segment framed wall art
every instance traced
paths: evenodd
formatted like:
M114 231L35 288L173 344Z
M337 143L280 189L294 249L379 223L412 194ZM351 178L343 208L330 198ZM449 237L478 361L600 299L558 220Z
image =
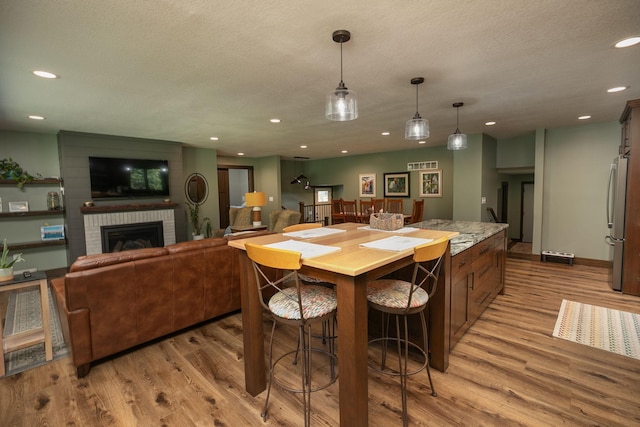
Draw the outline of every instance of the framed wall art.
M431 171L420 172L420 197L442 197L442 170L429 170Z
M359 174L359 197L376 197L376 173L368 173L366 174Z
M26 202L8 202L9 210L9 212L27 212L29 211L28 202L24 201Z
M409 172L403 173L384 173L384 197L410 197L410 185Z

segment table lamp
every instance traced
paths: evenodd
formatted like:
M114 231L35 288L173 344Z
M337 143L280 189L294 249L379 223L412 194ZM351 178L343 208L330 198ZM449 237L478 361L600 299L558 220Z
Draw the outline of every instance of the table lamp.
M261 207L266 205L266 192L255 192L255 191L251 193L245 193L245 198L246 206L253 207L252 212L252 216L253 226L262 226L261 217Z

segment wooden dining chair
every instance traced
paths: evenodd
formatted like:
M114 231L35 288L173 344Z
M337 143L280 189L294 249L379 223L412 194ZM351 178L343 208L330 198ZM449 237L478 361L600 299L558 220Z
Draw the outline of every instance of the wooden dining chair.
M411 217L406 219L405 222L407 224L412 224L422 222L423 218L424 206L424 199L419 200L414 200L413 203L412 213Z
M374 212L374 205L372 201L370 200L360 200L360 209L359 222L368 224L369 222L370 215Z
M251 261L260 298L263 308L270 314L273 321L269 349L269 379L264 407L261 416L266 421L268 414L268 406L271 388L274 381L283 389L293 393L302 393L305 426L309 426L311 421L311 393L325 388L336 382L334 340L328 340L328 349L311 347L311 325L325 323L333 324L337 310L337 297L334 289L324 286L302 285L298 276L298 270L302 267L301 253L254 244L245 243L247 255ZM298 330L298 346L274 359L274 337L277 324L296 326ZM287 382L281 381L274 375L275 365L287 359L293 359L287 369L300 371L300 388L295 387ZM317 372L318 367L312 367L312 353L322 353L329 357L329 379L320 384L312 381L312 372ZM302 363L297 363L299 351L302 355ZM294 282L295 286L285 286L285 283Z
M394 199L388 198L390 199L386 199L386 212L393 213L398 213L402 214L403 212L403 199Z
M343 200L343 222L358 222L357 204L356 200Z
M331 212L332 224L336 224L339 223L344 222L343 207L343 199L342 198L338 199L331 199Z
M447 237L414 248L414 268L411 282L397 279L380 279L367 282L367 296L369 307L382 313L382 336L369 341L369 346L380 342L382 349L378 354L379 362L370 357L369 366L374 370L383 374L400 377L403 425L408 426L407 399L407 377L418 373L426 368L432 396L437 396L431 377L429 367L429 357L428 326L425 313L429 301L436 292L439 273L448 243ZM423 348L409 340L408 315L419 314L422 331ZM417 369L408 370L409 347L423 358L424 362ZM391 342L396 344L397 358L397 367L393 363L387 364L387 348ZM396 329L394 333L389 334L389 323L392 315L395 319Z
M376 213L381 211L380 210L385 210L385 200L383 199L377 199L373 198L372 201L374 205L374 210Z

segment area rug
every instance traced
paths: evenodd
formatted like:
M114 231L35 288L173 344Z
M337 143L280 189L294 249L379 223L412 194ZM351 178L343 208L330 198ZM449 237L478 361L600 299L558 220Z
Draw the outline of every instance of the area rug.
M39 291L35 289L23 291L13 292L9 295L4 332L3 336L5 336L42 326L40 312L41 314ZM30 347L5 354L5 371L8 376L45 364L45 355L44 344L38 344ZM68 355L68 349L65 344L61 329L60 323L51 292L49 289L50 307L50 321L52 332L53 361Z
M640 359L640 314L631 313L592 305L567 300L563 300L560 309L553 333L554 337L601 349L636 359Z

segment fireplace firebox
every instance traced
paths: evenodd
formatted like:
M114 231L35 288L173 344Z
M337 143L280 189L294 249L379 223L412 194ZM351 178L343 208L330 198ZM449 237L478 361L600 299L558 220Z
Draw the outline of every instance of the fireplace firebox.
M129 224L106 226L101 226L102 246L102 252L107 253L154 247L164 247L163 224L162 220L156 222L150 222Z

